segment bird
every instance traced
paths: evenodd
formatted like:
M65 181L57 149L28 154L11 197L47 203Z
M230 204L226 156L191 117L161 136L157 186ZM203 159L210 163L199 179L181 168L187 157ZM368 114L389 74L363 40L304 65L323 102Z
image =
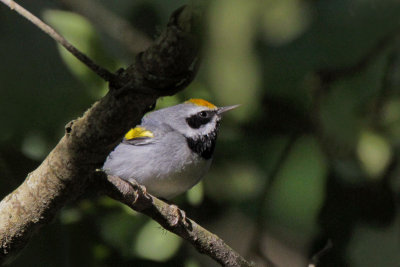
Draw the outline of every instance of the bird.
M224 113L238 107L238 105L219 107L203 99L193 98L180 104L157 110L146 114L139 125L129 130L125 135L123 139L107 157L102 169L109 175L113 175L132 183L138 183L146 188L147 192L157 197L168 200L187 191L200 181L210 168L221 119Z

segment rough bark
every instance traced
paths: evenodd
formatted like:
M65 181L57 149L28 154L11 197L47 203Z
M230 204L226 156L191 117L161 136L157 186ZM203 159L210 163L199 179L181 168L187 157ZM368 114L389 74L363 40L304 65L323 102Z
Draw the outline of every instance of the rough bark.
M196 38L192 31L193 27L193 18L190 8L181 8L172 15L167 28L162 34L156 43L144 52L138 55L136 62L126 70L122 70L118 72L115 79L111 81L109 93L95 104L81 117L67 124L65 134L56 146L38 168L27 176L26 180L14 191L4 198L0 203L0 263L4 262L11 255L19 252L25 245L34 232L51 221L56 213L69 201L74 199L83 193L90 176L96 169L101 167L108 154L120 140L121 136L131 127L139 123L147 108L155 103L158 96L174 94L193 80L198 50Z

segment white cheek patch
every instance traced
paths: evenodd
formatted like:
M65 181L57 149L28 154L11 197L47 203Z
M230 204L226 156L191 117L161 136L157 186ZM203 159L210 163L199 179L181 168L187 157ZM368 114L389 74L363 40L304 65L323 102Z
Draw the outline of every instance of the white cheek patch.
M187 132L185 135L186 137L191 138L195 138L200 136L207 135L214 131L218 126L220 118L217 117L219 116L215 116L210 122L206 124L201 126L197 129L193 129L188 126L187 128Z

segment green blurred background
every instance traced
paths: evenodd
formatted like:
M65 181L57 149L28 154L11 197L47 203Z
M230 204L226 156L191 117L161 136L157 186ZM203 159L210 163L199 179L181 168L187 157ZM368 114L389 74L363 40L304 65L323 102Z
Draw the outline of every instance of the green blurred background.
M197 78L187 89L175 96L159 99L158 108L176 104L188 98L204 98L217 105L243 104L240 108L226 116L223 121L212 167L206 178L189 192L174 200L192 218L221 237L244 256L262 266L267 257L279 266L302 266L330 240L334 245L320 260L320 266L400 266L400 218L397 206L399 195L400 94L400 2L396 0L211 0L189 2L205 6L203 62ZM61 137L66 123L80 115L106 92L108 86L27 21L0 4L0 192L2 197L18 186L29 172L35 169ZM35 236L11 266L217 266L207 257L199 254L186 242L162 229L158 224L106 197L85 196L63 209L54 221ZM74 11L67 1L25 1L19 2L53 26L76 46L102 65L114 71L131 63L135 57L124 45L112 38L103 25L95 25ZM159 35L172 11L189 1L137 0L103 1L95 1L127 21L153 39Z

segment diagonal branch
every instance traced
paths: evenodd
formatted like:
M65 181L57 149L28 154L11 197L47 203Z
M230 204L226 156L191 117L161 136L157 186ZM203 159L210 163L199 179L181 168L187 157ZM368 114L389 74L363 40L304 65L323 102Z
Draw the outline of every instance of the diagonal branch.
M102 186L103 192L112 198L117 200L125 204L131 208L152 218L165 228L183 238L189 242L201 253L206 254L215 260L223 266L239 267L240 266L254 266L248 262L244 258L231 248L221 239L198 224L185 216L183 211L179 210L175 205L170 205L159 199L154 197L146 192L145 188L137 184L132 184L115 176L108 176L101 172L96 175L98 179L103 181Z
M30 12L15 2L11 0L0 0L3 3L9 7L10 9L15 11L22 16L31 22L65 48L78 59L88 67L94 72L106 81L110 82L115 80L116 76L112 73L106 69L100 66L95 63L88 57L80 51L70 43L62 36L51 27L38 18Z
M68 202L78 197L84 192L93 171L101 167L107 156L127 130L134 125L137 125L148 107L154 104L158 97L175 93L183 88L182 84L187 84L193 79L195 70L192 66L197 65L198 46L196 34L192 31L195 18L190 8L181 8L173 13L166 29L155 44L141 54L136 63L118 73L114 82L114 90L110 90L107 95L97 102L79 118L66 125L66 132L59 142L37 169L30 173L22 184L0 202L0 265L23 248L35 232L53 219L56 213ZM1 0L8 3L12 8L16 8L15 3L11 1Z

